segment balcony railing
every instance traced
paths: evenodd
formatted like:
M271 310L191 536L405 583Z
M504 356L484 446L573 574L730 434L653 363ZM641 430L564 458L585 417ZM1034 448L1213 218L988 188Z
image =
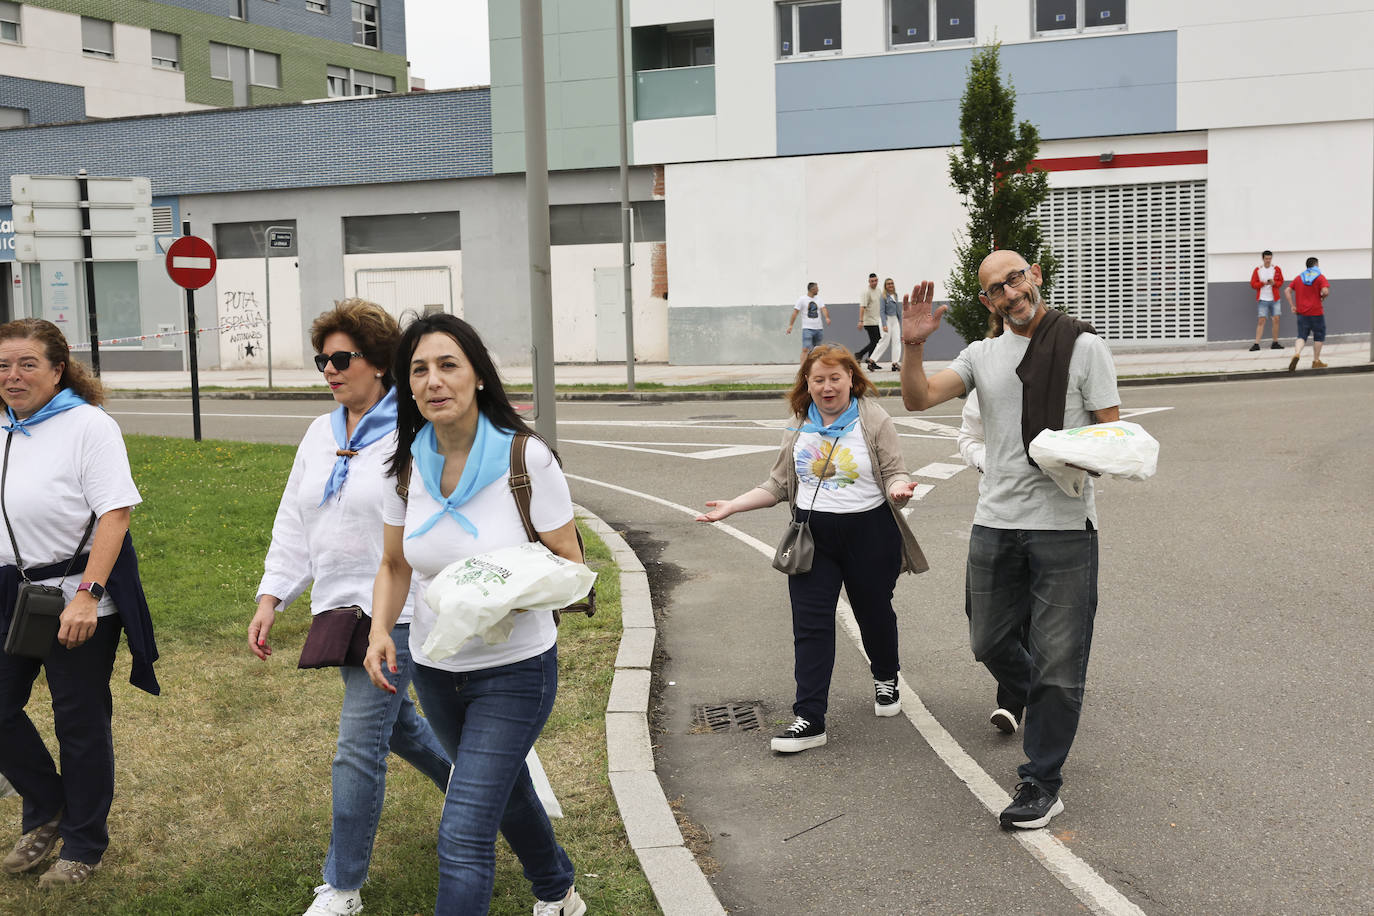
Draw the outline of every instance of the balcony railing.
M715 82L713 65L691 67L637 71L635 75L635 119L640 120L715 115Z

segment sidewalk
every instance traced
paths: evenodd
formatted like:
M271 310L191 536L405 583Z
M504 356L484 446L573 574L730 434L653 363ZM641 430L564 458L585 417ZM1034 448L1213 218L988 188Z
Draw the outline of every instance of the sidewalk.
M1207 380L1222 377L1262 377L1285 373L1293 352L1289 338L1283 350L1248 351L1250 341L1215 343L1202 347L1122 350L1114 354L1119 376L1124 379L1141 376L1172 376L1171 381ZM662 364L640 364L635 367L635 382L676 386L775 383L780 390L790 386L795 377L795 365L766 365L681 366ZM190 372L122 372L102 373L106 385L117 391L190 391ZM1374 370L1370 360L1369 334L1334 337L1324 345L1323 360L1332 370L1359 371ZM557 385L625 385L627 373L623 364L559 364L555 369ZM267 387L266 370L204 370L200 372L200 387L258 389ZM320 373L312 369L282 369L273 371L273 388L297 392L306 388L327 399ZM507 384L531 384L530 366L508 366L501 370ZM897 387L900 375L885 366L871 375L874 381L883 386ZM1305 346L1297 373L1311 372L1311 345ZM569 392L565 396L612 399L624 394ZM702 392L694 395L703 399L729 396L729 392ZM928 372L948 366L948 362L927 362ZM649 389L656 398L672 399L672 394ZM219 392L202 392L207 397L221 396ZM757 392L758 397L768 397L767 392Z

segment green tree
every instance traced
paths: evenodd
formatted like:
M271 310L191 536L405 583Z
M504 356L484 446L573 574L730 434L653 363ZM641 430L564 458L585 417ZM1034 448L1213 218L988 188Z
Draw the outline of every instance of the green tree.
M1010 80L1003 81L1000 66L1000 44L996 43L981 48L970 61L966 88L961 100L960 120L961 140L959 150L949 153L950 184L960 193L969 215L968 226L956 241L956 264L948 280L950 306L948 321L970 343L987 334L989 313L979 299L978 264L995 249L1014 249L1030 264L1040 264L1044 280L1041 293L1049 295L1058 261L1043 243L1039 225L1034 218L1035 209L1049 196L1047 173L1029 168L1039 150L1039 131L1028 121L1015 122L1015 92Z

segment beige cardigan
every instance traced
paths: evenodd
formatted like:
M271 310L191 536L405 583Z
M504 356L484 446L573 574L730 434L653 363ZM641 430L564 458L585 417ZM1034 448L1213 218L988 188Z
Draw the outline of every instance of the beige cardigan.
M877 468L880 487L885 495L893 483L910 481L911 477L906 471L895 426L889 414L871 396L858 399L860 428L873 465ZM804 417L794 417L796 429L790 430L784 439L768 480L758 486L774 496L779 502L788 501L795 508L794 495L797 483L793 453ZM902 512L888 499L886 503L892 513L903 541L903 572L922 573L929 569L928 563Z

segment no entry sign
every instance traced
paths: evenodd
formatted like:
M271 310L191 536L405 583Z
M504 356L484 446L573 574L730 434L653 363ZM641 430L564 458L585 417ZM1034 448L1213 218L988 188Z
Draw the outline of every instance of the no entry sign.
M198 289L209 283L215 275L217 259L212 246L203 238L192 236L184 236L176 240L168 249L165 260L167 273L176 284L187 289Z

